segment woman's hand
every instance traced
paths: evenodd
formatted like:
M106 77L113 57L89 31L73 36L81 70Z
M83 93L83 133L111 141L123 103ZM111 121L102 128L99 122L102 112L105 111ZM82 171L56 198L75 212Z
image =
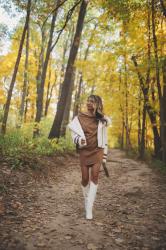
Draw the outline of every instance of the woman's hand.
M85 140L83 139L81 139L81 145L84 145L85 144Z

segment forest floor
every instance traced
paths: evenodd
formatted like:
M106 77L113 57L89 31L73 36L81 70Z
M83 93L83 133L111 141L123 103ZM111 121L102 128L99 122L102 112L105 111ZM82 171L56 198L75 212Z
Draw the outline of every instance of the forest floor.
M166 250L166 174L162 174L157 170L151 168L143 162L137 161L126 157L124 152L117 149L113 149L109 151L108 168L111 177L107 178L104 174L103 168L101 170L98 191L95 203L94 212L94 219L88 222L84 217L84 208L82 192L80 184L81 175L78 158L75 154L63 156L43 157L41 161L41 167L37 170L27 169L11 171L5 162L1 164L0 170L1 182L3 180L3 186L1 186L0 201L0 249L7 250L84 250L88 249L125 250Z

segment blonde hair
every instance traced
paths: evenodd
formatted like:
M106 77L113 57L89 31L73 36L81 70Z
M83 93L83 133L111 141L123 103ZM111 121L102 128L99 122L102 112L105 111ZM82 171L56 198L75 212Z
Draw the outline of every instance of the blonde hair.
M103 108L103 103L101 97L97 95L91 95L87 98L89 99L90 98L94 100L94 101L97 105L96 114L95 114L97 119L102 120L104 119L105 121L104 117Z

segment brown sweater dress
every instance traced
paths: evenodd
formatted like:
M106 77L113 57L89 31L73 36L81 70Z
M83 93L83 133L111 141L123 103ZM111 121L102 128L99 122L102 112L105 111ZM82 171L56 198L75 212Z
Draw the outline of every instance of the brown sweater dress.
M97 137L98 121L97 121L95 116L80 112L78 115L78 118L80 122L82 128L84 132L86 138L87 144L86 146L80 149L78 149L78 152L80 156L80 164L83 165L87 165L85 166L91 165L97 163L102 163L103 155L103 148L99 148L98 146Z

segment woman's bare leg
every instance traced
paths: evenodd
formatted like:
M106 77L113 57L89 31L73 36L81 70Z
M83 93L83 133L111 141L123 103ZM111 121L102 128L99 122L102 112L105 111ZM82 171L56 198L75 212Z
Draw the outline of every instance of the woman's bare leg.
M101 163L97 163L93 164L93 165L91 169L91 181L95 184L97 185L98 183L99 174Z
M89 181L89 167L85 165L81 165L82 178L82 182L81 182L84 187L88 185Z

